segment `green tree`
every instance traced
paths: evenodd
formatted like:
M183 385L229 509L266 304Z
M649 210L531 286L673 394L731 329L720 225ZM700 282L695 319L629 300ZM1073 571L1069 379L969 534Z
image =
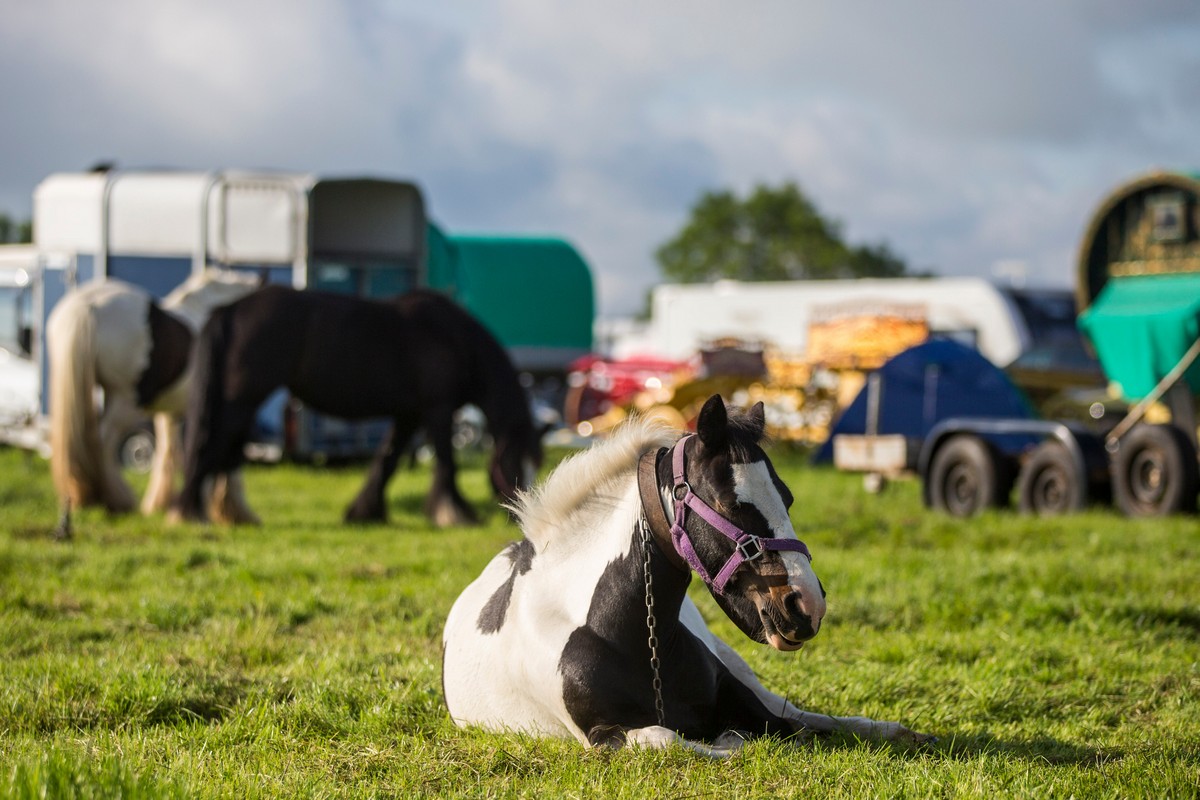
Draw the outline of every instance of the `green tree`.
M28 243L32 241L32 224L28 221L15 221L7 213L0 213L0 244L15 243Z
M852 246L843 241L840 224L824 218L813 203L790 181L777 188L759 185L745 200L728 191L706 192L692 208L689 222L675 237L658 248L656 255L664 278L679 283L706 282L725 278L749 281L903 276L909 273L903 260L894 254L886 244Z

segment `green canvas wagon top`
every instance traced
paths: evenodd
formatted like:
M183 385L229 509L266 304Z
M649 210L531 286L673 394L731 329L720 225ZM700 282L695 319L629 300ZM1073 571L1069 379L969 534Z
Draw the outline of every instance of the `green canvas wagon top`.
M430 287L444 290L482 321L509 351L519 369L537 373L563 373L570 362L592 351L595 302L591 271L580 253L568 242L561 238L447 234L435 225L428 226L428 278Z
M1094 346L1107 376L1119 386L1128 400L1142 399L1177 365L1200 336L1200 174L1156 172L1126 183L1110 195L1093 217L1080 249L1077 280L1079 326ZM1184 372L1184 379L1193 394L1200 395L1200 359Z

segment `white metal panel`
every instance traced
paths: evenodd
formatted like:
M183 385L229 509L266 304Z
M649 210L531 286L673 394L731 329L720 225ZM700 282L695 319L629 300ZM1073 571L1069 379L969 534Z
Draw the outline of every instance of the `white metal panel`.
M304 187L307 179L302 176L247 176L225 177L214 187L209 206L209 252L212 257L227 263L291 263L303 249L304 231Z
M999 290L986 280L973 278L942 278L938 279L870 279L834 281L753 282L720 281L714 284L666 285L654 289L652 321L648 341L656 355L679 359L691 357L706 341L727 337L762 341L788 352L804 353L814 308L858 304L865 308L885 304L918 304L925 307L931 332L973 331L979 351L999 367L1008 364L1022 352L1021 332L1012 308Z
M47 177L35 188L33 198L34 242L40 249L92 253L99 251L103 240L102 209L107 177L106 173L82 173L78 174L57 174Z
M204 189L209 179L205 173L191 172L118 173L114 178L109 197L109 253L126 255L184 255L192 253L200 242L201 213Z

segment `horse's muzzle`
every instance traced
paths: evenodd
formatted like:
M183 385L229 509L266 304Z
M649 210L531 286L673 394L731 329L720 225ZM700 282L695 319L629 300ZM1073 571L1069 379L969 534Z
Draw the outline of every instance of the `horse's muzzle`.
M810 602L801 591L788 587L781 587L771 591L757 603L766 643L778 650L785 651L797 650L818 632L825 608L824 598L818 598L816 602Z

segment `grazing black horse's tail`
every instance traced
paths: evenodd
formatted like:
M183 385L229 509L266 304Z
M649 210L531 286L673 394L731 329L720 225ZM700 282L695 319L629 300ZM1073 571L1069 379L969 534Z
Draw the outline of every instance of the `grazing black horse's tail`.
M180 511L186 518L199 519L203 517L203 481L224 466L214 460L219 457L214 440L221 430L225 364L229 338L230 321L228 308L216 308L203 327L194 344L192 390L189 396L185 421L184 460L184 483L180 498Z

